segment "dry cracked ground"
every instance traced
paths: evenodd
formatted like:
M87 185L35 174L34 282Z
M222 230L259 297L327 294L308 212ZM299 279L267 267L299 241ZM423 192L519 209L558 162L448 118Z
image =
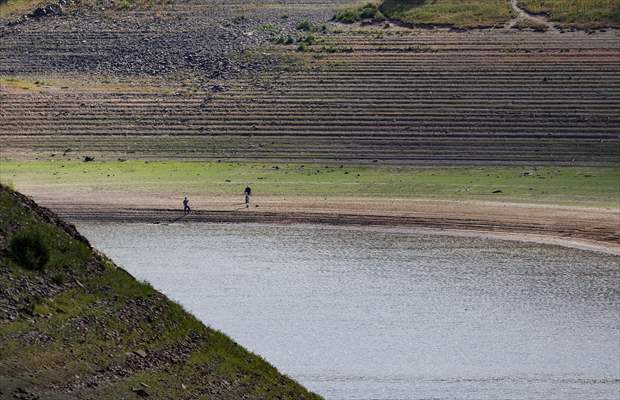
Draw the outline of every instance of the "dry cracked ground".
M500 164L615 165L620 161L620 39L617 30L535 33L510 28L466 31L408 29L393 25L351 26L329 22L336 9L347 2L331 1L237 1L180 2L119 10L103 2L97 7L68 6L63 14L12 25L4 21L0 27L0 136L3 158L22 159L76 158L117 159L278 160L364 163L378 162L408 165ZM300 22L310 21L310 32L296 29Z

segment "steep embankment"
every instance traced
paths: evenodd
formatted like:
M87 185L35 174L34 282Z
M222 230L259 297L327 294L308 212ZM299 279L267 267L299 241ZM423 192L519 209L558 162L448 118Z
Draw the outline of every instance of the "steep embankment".
M0 186L0 399L127 399L145 397L168 399L319 399L257 356L249 353L224 335L208 328L147 284L139 282L104 256L94 251L76 229L22 195Z

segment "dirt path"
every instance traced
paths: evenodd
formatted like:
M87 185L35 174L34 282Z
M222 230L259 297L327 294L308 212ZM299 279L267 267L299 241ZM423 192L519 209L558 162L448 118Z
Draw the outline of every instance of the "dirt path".
M539 26L544 26L546 31L557 31L557 27L551 22L543 16L536 15L529 13L524 9L520 7L517 0L511 0L511 5L514 10L518 15L507 24L506 28L510 29L514 27L521 21L531 21L534 25Z

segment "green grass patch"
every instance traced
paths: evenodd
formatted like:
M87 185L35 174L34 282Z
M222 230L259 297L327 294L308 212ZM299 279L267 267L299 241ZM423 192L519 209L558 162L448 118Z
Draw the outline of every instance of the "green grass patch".
M14 18L27 13L38 6L45 3L41 0L6 0L4 1L0 1L0 19L9 19Z
M385 0L379 8L382 13L389 18L416 25L443 25L464 28L499 27L505 25L515 14L508 0Z
M581 28L620 27L620 1L616 0L519 0L519 5L531 13L547 14L553 21L557 21L561 26Z
M8 242L8 252L11 257L6 259L9 266L23 268L37 271L48 270L54 273L61 271L79 271L85 263L92 259L91 250L85 243L75 240L63 231L59 230L56 226L38 221L31 213L17 206L9 192L2 190L0 194L0 235L6 238Z
M474 200L514 201L557 204L606 205L617 206L620 199L620 168L606 167L496 167L432 168L306 164L189 162L158 162L128 161L124 162L34 161L24 162L8 161L3 163L0 173L0 181L11 180L18 187L31 185L48 187L59 191L79 188L93 193L120 192L143 194L166 193L173 196L192 195L221 196L239 196L246 185L251 184L257 198L261 196L419 198Z
M350 23L359 22L363 20L372 20L376 22L380 22L386 19L383 13L379 9L377 5L372 3L368 3L358 7L351 7L343 9L338 11L333 18L333 20L343 23Z
M308 20L304 20L300 22L296 25L296 29L305 32L326 32L327 30L327 26L323 24L322 25L312 22Z
M48 85L45 81L39 80L34 80L22 79L17 77L11 76L0 76L0 86L5 86L13 89L28 90L38 90Z

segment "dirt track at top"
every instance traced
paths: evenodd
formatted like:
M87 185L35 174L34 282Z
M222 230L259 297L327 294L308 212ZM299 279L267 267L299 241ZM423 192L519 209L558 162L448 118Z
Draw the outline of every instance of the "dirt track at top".
M296 46L271 45L266 27L295 34L295 22L307 18L320 22L327 21L337 4L314 1L274 3L258 1L205 5L181 2L152 11L137 11L105 18L84 12L5 29L2 34L0 74L61 81L26 91L9 85L0 86L0 133L4 157L20 159L47 158L71 149L70 157L162 159L204 159L370 163L376 160L384 163L417 165L494 164L618 165L620 158L620 46L619 32L524 32L511 29L461 32L330 25L326 34L315 34L316 42L305 52L295 52ZM297 59L293 69L287 67L290 57Z

